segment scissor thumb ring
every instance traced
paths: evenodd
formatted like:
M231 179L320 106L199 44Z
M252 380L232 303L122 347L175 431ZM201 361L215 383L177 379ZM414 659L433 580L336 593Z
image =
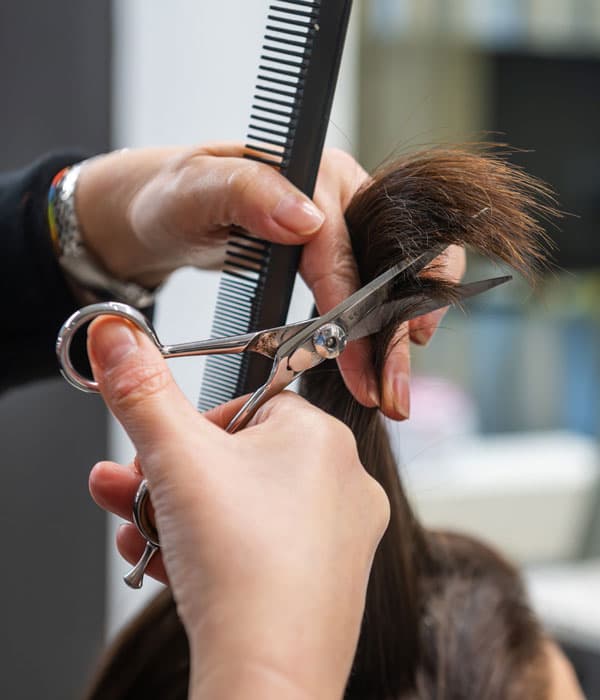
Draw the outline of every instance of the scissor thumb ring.
M160 547L159 537L158 532L149 515L150 494L147 480L143 480L140 484L134 498L132 510L134 522L138 530L146 541L144 550L139 560L132 570L124 576L125 583L132 588L137 589L141 588L143 584L143 578L147 568L153 556Z

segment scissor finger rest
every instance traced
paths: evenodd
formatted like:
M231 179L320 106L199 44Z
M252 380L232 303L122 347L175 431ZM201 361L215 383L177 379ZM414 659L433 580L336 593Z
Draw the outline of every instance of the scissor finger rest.
M56 341L56 351L60 365L62 374L69 383L80 390L90 393L97 393L99 390L97 382L81 374L74 366L71 360L71 343L77 331L83 326L99 316L106 315L118 316L126 319L134 324L152 340L159 350L164 350L154 330L143 314L133 307L119 302L110 301L87 306L72 314L62 326Z
M133 516L134 522L138 530L146 541L146 543L143 554L132 570L127 573L124 577L125 582L130 588L138 589L142 587L144 575L147 567L154 555L160 547L159 536L157 531L149 515L149 491L147 481L144 479L140 484L135 496L133 506Z

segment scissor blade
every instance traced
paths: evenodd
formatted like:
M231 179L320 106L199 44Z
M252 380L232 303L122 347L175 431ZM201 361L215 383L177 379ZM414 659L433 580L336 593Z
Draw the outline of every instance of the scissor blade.
M404 322L439 309L449 305L448 300L431 297L420 299L414 296L385 303L374 309L365 317L350 329L348 335L348 340L355 340L378 332L393 320ZM456 298L453 304L458 303L496 287L511 280L512 276L508 275L455 286ZM405 314L401 313L404 308Z
M277 352L278 356L286 356L293 353L312 337L313 333L324 324L334 322L349 330L375 309L387 302L398 277L402 274L411 271L415 273L422 269L443 252L445 246L439 245L404 263L399 263L380 275L325 314L316 318L308 325L283 342Z
M395 265L360 289L325 315L320 318L321 324L332 321L350 329L362 318L367 315L375 308L388 301L391 293L397 282L397 278L410 272L416 275L445 250L445 246L438 245L407 262Z
M394 285L397 277L410 271L416 273L424 268L443 251L444 247L438 246L405 263L399 263L380 275L339 304L321 318L319 322L324 323L334 320L343 324L347 320L344 315L349 312L353 315L359 314L365 305L375 306L377 298L383 300L388 296L390 288Z

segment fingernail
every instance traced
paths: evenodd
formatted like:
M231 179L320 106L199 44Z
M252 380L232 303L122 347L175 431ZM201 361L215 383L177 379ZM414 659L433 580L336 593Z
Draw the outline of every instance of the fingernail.
M393 382L393 403L396 411L401 417L403 420L409 418L410 412L410 393L409 378L407 374L400 373L395 376Z
M292 232L302 235L309 235L316 231L323 223L325 219L325 215L308 199L289 192L280 200L272 213L273 219L280 225Z
M117 364L130 354L138 349L136 338L130 326L126 323L114 320L103 321L99 327L94 330L92 350L94 361L103 369L109 369Z

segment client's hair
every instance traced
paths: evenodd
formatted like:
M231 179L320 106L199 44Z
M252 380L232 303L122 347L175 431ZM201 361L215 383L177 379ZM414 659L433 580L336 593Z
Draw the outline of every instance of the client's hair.
M306 398L349 425L355 434L362 464L383 486L391 502L391 521L376 555L369 584L363 626L346 697L364 700L467 700L475 697L490 700L534 700L547 697L548 685L543 632L532 614L517 570L489 547L468 536L427 530L419 523L406 497L379 412L359 405L346 389L335 362L326 363L304 377L300 391ZM530 279L544 262L545 237L539 222L555 213L546 187L484 147L473 150L438 148L402 157L379 170L370 182L355 195L345 215L363 283L400 261L417 255L436 244L461 244L508 264ZM187 641L170 594L164 591L119 635L103 662L88 697L97 700L139 697L181 700L186 697L189 666ZM401 283L399 295L434 292L452 301L454 288L430 269L425 277L414 276ZM395 328L393 323L373 340L373 360L379 377Z

